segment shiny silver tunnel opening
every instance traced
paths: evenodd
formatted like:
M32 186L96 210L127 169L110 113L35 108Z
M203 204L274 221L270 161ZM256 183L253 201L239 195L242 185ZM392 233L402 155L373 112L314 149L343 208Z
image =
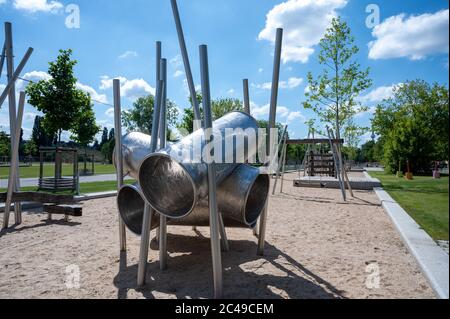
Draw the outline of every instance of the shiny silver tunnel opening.
M168 156L163 154L156 153L148 157L142 164L140 168L140 185L146 197L154 209L163 214L171 218L180 218L191 212L194 208L196 196L196 189L190 174L186 171L184 167Z
M266 203L270 187L270 180L269 175L259 175L252 187L247 195L247 199L245 207L244 217L247 225L251 226L256 223L263 210Z

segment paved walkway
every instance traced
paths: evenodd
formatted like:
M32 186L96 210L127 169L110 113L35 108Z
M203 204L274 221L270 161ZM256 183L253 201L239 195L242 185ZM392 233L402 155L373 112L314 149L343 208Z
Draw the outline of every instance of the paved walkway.
M85 176L80 177L80 183L102 182L109 181L115 181L116 179L116 175L114 174L107 174L103 175ZM23 178L25 179L21 179L21 187L37 187L38 185L38 178ZM8 184L8 180L6 179L2 179L4 180L0 180L0 188L7 188ZM132 178L127 177L126 180L130 179Z

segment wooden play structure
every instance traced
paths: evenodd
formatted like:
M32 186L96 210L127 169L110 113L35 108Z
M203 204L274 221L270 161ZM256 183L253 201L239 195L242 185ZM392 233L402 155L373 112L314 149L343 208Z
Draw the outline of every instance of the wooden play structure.
M283 192L284 177L286 164L286 159L287 145L308 145L303 162L298 172L298 179L294 180L294 187L319 188L327 188L328 181L322 179L323 176L337 179L345 202L347 199L346 191L349 190L351 196L354 197L353 190L344 164L341 147L344 143L344 139L336 139L333 130L327 127L328 138L315 138L315 133L313 129L309 131L308 138L304 139L288 140L286 135L286 129L281 138L282 146L282 151L275 183L273 189L273 194L275 194L278 180L281 179L281 187L280 191ZM320 145L329 145L330 153L325 153ZM320 179L316 179L313 177L320 177Z
M72 148L54 147L42 147L39 149L40 153L40 170L38 191L54 192L67 191L78 192L79 186L78 161L78 154L77 149ZM66 153L69 157L73 159L71 163L73 168L73 175L70 177L64 177L62 172L63 162L63 157ZM44 160L49 154L54 160L54 177L44 177Z

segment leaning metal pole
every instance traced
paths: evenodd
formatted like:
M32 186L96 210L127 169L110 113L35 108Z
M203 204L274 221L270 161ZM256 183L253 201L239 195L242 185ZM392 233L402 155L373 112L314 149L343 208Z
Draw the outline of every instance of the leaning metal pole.
M167 117L167 107L166 103L167 97L167 59L161 59L160 64L160 80L164 82L163 87L160 115L159 131L160 147L162 149L166 148L167 138L167 125L166 121ZM167 217L163 215L160 215L159 238L159 253L160 269L164 271L167 267Z
M208 164L208 180L209 198L210 220L210 232L213 268L214 288L214 298L219 300L222 296L222 266L220 245L219 236L219 220L216 195L216 177L214 160L212 159L212 163ZM210 90L207 45L201 45L199 49L200 53L201 78L204 116L205 142L212 143L214 138L212 132L212 126L211 103Z
M151 226L151 222L154 212L154 211L147 202L145 205L141 236L140 251L139 261L138 268L137 285L142 287L145 283L146 272L148 256L149 244L149 239ZM154 107L153 121L152 124L151 145L150 152L155 152L157 148L159 126L160 114L160 109L161 103L164 87L164 81L159 80L157 84L156 97L156 101Z
M270 132L271 129L275 129L276 121L276 116L278 97L278 93L280 73L281 57L283 34L283 29L278 28L276 32L275 48L274 65L270 106L269 126L268 128ZM264 255L265 240L266 230L268 203L269 200L267 200L267 204L265 209L260 219L260 227L258 241L258 255ZM267 146L267 153L270 154L271 140ZM269 140L271 139L271 135L269 132L268 136Z
M119 192L124 183L123 164L122 157L122 134L121 111L121 103L120 84L120 80L114 78L113 83L114 104L115 126L115 155L117 182L117 188ZM121 217L119 213L119 229L120 251L122 252L126 251L126 231L125 226Z
M158 81L163 80L161 77L161 68L162 48L162 43L159 41L157 41L156 44L156 75L155 86L157 85ZM160 227L156 228L156 234L155 239L159 244L160 231Z
M0 77L1 77L3 69L5 59L6 55L6 47L4 43L3 47L2 52L0 56Z
M15 139L14 142L12 152L11 165L9 174L7 195L3 223L3 227L4 229L8 228L9 224L10 208L11 208L13 192L14 192L15 179L18 173L17 167L19 156L19 139ZM18 111L17 118L15 124L15 132L16 136L19 136L22 125L23 114L25 101L25 92L20 92L19 106Z
M201 128L201 115L194 82L193 79L190 63L188 55L182 26L178 8L176 0L171 0L172 9L178 36L181 53L185 69L186 77L192 103L194 111L194 131Z

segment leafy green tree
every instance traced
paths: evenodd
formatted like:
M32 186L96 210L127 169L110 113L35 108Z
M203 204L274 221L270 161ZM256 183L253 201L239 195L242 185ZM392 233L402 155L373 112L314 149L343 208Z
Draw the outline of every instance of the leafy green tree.
M6 156L6 157L10 156L10 139L9 135L2 131L0 131L0 156Z
M433 161L448 161L449 113L448 89L443 85L436 84L431 85L421 79L407 82L395 88L393 97L385 100L378 106L372 123L375 131L380 137L380 141L383 146L383 162L388 170L393 173L397 171L404 171L405 167L399 167L399 163L405 165L409 160L413 172L429 172Z
M37 154L38 152L38 148L34 141L32 140L31 140L27 142L24 147L24 154L28 156L32 156Z
M47 134L42 125L43 119L44 118L40 116L36 116L35 118L33 127L32 132L32 139L37 147L39 148L40 147L51 146L53 142L54 139L55 138Z
M105 127L104 126L103 131L101 139L100 148L106 143L108 142L108 129L109 128Z
M372 85L372 81L369 78L369 69L361 70L360 64L354 61L354 57L359 51L358 47L354 44L354 38L348 25L339 17L332 20L331 26L326 32L320 43L319 63L324 66L323 73L315 79L310 71L307 76L310 92L306 93L307 101L303 103L304 109L312 109L318 116L321 121L330 125L336 133L336 137L341 138L347 126L356 113L367 111L367 107L362 105L358 98L361 93Z
M213 100L211 104L211 109L213 120L216 120L233 111L244 111L243 102L238 99L225 98L221 99ZM183 116L180 122L176 127L184 132L193 133L194 113L192 108L187 108L182 112L184 112ZM201 104L202 98L200 93L197 93L197 99ZM203 110L201 107L200 112L203 116ZM192 98L189 98L190 103Z
M155 99L153 95L148 95L148 96L139 98L134 102L131 110L125 111L122 112L123 124L129 131L133 131L137 130L143 133L150 134L152 130L153 120L153 114ZM174 102L167 100L167 123L169 127L172 126L172 127L176 126L178 115L178 108Z
M44 128L50 136L58 135L58 142L61 142L61 135L63 131L69 131L74 130L79 122L80 112L84 111L90 103L90 99L89 95L76 88L77 79L74 75L73 68L77 62L76 60L71 60L72 50L60 50L56 61L49 63L48 74L52 77L48 80L43 80L36 83L32 83L27 86L26 91L29 97L28 103L34 106L40 111L44 113L44 118L42 124Z

